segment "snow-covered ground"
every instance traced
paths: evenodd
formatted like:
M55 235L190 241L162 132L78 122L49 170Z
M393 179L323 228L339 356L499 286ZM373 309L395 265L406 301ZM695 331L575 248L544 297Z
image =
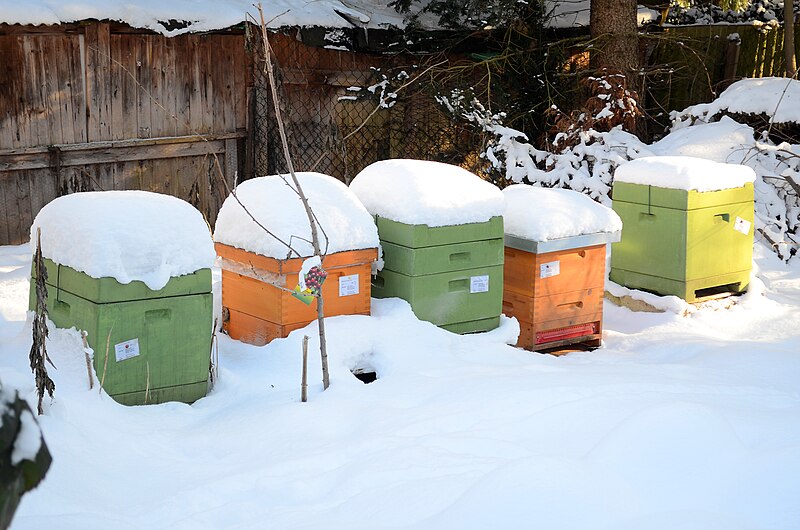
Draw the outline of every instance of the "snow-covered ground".
M396 299L374 300L373 315L330 318L331 389L323 393L319 382L312 384L309 403L299 403L302 334L315 336L314 325L260 348L220 338L220 381L210 394L191 406L177 403L126 408L88 386L80 336L73 330L53 330L48 344L57 392L39 420L54 461L44 484L24 498L11 529L397 528L690 529L800 529L800 263L785 265L758 244L755 259L764 284L727 310L708 306L689 315L638 313L606 303L605 347L591 353L575 353L559 358L527 352L504 344L518 333L516 321L505 319L500 329L485 334L457 336L415 319L408 305ZM26 312L30 260L28 246L0 247L0 379L33 402L33 380L28 365L31 329ZM380 379L366 386L349 373L355 367L376 369ZM312 363L310 381L320 381L319 363Z

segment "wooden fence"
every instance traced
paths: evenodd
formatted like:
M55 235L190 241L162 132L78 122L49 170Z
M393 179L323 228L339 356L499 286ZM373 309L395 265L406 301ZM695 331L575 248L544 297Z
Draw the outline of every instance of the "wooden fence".
M646 37L654 46L649 64L659 66L647 82L650 94L657 104L658 109L681 110L692 104L710 101L732 82L740 78L753 77L781 76L785 75L785 60L783 52L783 26L775 27L747 25L698 25L665 28L663 32ZM795 26L795 42L800 53L800 26ZM738 46L728 37L737 33L740 42Z
M230 185L245 167L249 87L252 77L242 31L167 38L120 25L95 22L75 25L41 27L0 25L0 146L0 244L17 244L28 240L31 222L43 205L61 195L76 191L120 189L139 189L172 194L193 203L212 224L227 193L223 177Z

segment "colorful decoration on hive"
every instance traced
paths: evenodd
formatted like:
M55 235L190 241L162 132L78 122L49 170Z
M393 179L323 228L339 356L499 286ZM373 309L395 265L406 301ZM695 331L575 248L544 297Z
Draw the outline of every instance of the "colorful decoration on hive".
M310 305L313 300L320 295L322 285L327 277L327 272L321 268L321 260L319 256L314 256L305 260L298 275L298 283L291 295L305 304Z

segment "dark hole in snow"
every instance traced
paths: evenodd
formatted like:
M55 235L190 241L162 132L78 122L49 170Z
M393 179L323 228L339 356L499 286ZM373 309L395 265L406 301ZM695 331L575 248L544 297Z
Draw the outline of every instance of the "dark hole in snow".
M374 370L370 369L354 369L351 371L355 377L365 384L372 383L378 379L377 374Z

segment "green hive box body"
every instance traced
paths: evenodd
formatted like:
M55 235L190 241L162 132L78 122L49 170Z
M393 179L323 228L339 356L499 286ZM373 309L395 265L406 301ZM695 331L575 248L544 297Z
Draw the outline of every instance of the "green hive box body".
M191 274L174 278L161 290L153 291L140 281L122 284L111 278L96 279L65 266L60 266L49 260L45 260L48 276L47 284L48 292L47 306L49 318L60 328L73 327L87 331L87 339L94 352L94 365L97 376L107 393L118 402L128 405L150 404L171 401L193 402L206 395L211 342L212 314L211 269L203 269ZM119 344L122 352L126 342L137 339L139 355L118 361L115 346ZM35 290L31 288L30 307L35 308ZM108 358L106 362L106 346L108 342Z
M373 281L372 293L375 298L399 297L409 302L417 317L456 333L464 333L486 331L497 327L502 309L503 269L504 250L502 217L495 217L486 222L432 228L425 225L410 225L378 217L376 221L384 253L385 267Z
M751 269L754 227L753 184L738 188L709 192L679 190L625 183L614 183L613 209L621 216L623 224L621 241L612 245L611 280L628 287L651 291L664 295L675 295L688 301L719 291L743 292L748 285Z

